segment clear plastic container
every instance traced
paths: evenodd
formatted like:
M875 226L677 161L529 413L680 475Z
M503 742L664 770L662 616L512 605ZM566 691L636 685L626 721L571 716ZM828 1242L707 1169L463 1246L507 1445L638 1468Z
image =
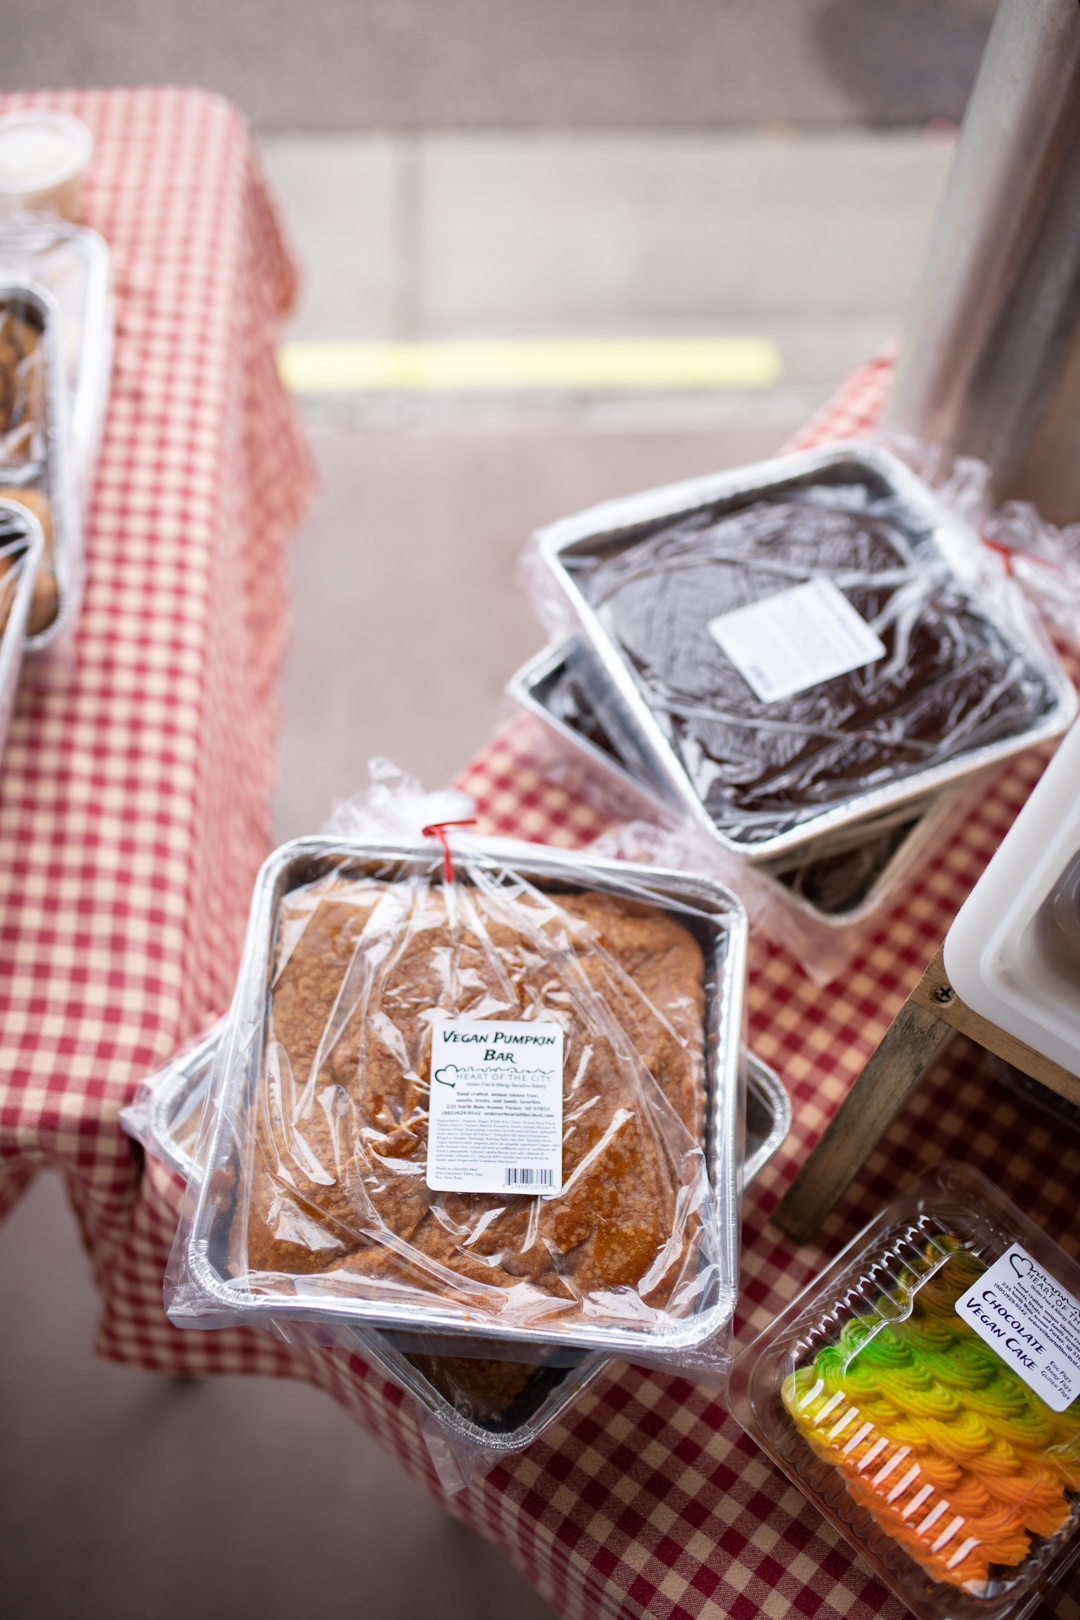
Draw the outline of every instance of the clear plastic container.
M96 231L64 222L56 216L23 211L0 220L0 272L27 280L51 294L59 312L59 327L68 398L67 420L75 491L80 509L85 510L92 491L109 398L114 336L114 317L110 251L105 241Z
M729 1394L736 1419L920 1620L1015 1620L1029 1611L1080 1550L1080 1267L976 1170L945 1161L881 1213L735 1362Z

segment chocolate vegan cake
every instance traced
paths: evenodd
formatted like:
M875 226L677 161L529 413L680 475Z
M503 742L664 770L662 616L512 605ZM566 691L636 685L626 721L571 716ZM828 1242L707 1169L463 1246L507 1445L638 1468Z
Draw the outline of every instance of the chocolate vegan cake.
M1053 708L1054 693L956 579L926 535L911 531L893 499L861 484L799 484L735 509L703 509L599 554L568 554L562 559L613 640L718 829L745 842L760 841L799 824L832 804L1030 727ZM773 702L762 702L709 630L711 620L819 576L829 577L886 648L878 661Z
M487 890L333 876L293 892L281 904L264 1076L255 1113L250 1195L237 1203L230 1240L233 1271L366 1279L394 1289L437 1293L510 1320L549 1319L582 1309L619 1316L667 1306L682 1279L694 1277L702 1228L693 1207L704 1180L704 966L701 948L691 930L657 907L606 894ZM431 1191L425 1183L432 1020L448 1017L559 1023L563 1030L563 1192L552 1197Z

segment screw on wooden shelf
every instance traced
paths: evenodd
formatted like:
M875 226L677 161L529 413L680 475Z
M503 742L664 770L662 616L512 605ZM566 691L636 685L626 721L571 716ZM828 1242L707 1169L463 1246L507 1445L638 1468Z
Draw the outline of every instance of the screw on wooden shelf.
M934 993L937 1001L942 1004L948 1004L953 999L954 993L951 987L947 985L942 985L937 987Z

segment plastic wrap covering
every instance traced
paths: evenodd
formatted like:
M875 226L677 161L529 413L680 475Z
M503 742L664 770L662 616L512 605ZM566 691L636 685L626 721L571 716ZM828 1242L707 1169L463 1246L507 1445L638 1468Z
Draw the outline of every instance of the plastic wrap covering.
M301 840L276 852L260 877L237 996L214 1074L219 1103L204 1185L178 1242L170 1315L184 1324L210 1326L270 1314L435 1334L498 1336L528 1360L524 1347L604 1348L706 1367L721 1362L736 1291L745 915L736 899L713 883L457 835L452 883L428 851ZM537 1048L563 1043L554 1085L561 1110L561 1161L551 1172L523 1147L540 1112ZM433 1040L443 1043L434 1081L454 1093L458 1189L436 1188L429 1148ZM516 1058L527 1105L497 1087L494 1101L477 1101L489 1071L470 1062L472 1042L490 1051L487 1023ZM491 1150L481 1169L501 1190L465 1191L478 1131Z
M732 1379L733 1410L740 1421L921 1620L1018 1616L1028 1609L1080 1551L1080 1269L977 1172L946 1163L879 1217L737 1362Z
M202 1108L210 1092L214 1063L224 1025L224 1019L218 1019L205 1031L178 1051L169 1062L140 1084L131 1103L120 1110L121 1127L149 1153L187 1180L192 1170L192 1154L198 1135Z
M1010 576L1053 635L1080 650L1080 523L1059 527L1045 520L1030 501L1008 501L995 508L992 503L990 468L972 457L950 458L939 446L929 445L887 423L877 433L881 442L934 488L936 495L960 520L974 527L1001 557Z
M937 550L912 529L896 499L867 485L818 483L719 517L697 513L610 557L571 565L583 593L635 673L650 708L665 728L700 799L717 825L739 839L760 841L837 800L951 759L959 753L1034 728L1057 701L1042 671L1026 660L969 588L955 579ZM711 620L787 588L822 576L833 581L886 648L884 658L778 701L761 702L708 630Z
M542 616L580 638L575 673L624 759L723 845L762 863L932 794L1066 727L1075 711L1075 694L1019 591L989 547L893 455L866 446L842 445L627 498L562 521L542 533L527 569Z
M479 870L469 884L433 887L425 876L388 882L333 875L286 897L279 914L279 951L270 1004L270 1042L257 1122L251 1197L234 1222L233 1243L255 1272L324 1272L333 1267L381 1283L455 1295L474 1309L526 1325L587 1307L595 1316L634 1320L676 1301L712 1244L693 1213L706 1204L704 1155L703 960L693 935L657 910L594 893L552 898L530 885L511 888ZM568 1087L563 1100L563 1193L548 1199L433 1192L425 1181L432 1025L435 1020L526 1021L530 1026L561 1025ZM434 1078L445 1087L461 1085L471 1053L462 1046L462 1065L447 1064ZM514 1162L504 1172L523 1186L544 1172ZM514 1032L504 1039L524 1043L534 1036Z
M583 797L618 824L593 843L595 853L649 864L710 873L733 888L747 907L751 924L791 950L814 981L825 985L838 976L862 947L904 881L939 852L987 781L985 773L967 784L812 843L769 864L752 865L662 802L655 787L638 779L605 728L584 685L574 674L574 643L568 641L546 649L521 668L507 685L508 694L529 713L515 722L516 727L529 727L526 751L539 770L576 796ZM515 736L515 748L521 749L524 734Z
M1080 523L1060 529L1044 521L1030 503L1009 502L990 514L984 522L982 531L987 542L1001 550L1011 575L1051 631L1076 649L1080 649Z

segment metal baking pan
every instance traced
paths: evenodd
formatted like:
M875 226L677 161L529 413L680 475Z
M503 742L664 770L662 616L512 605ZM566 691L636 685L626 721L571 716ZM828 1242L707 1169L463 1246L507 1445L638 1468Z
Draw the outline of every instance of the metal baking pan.
M0 637L0 757L5 748L16 696L25 642L25 629L36 577L44 551L43 533L37 519L18 502L0 497L0 555L15 554L18 575L6 623Z
M50 293L30 280L0 275L0 308L13 304L28 310L35 325L39 325L45 358L45 422L43 426L44 451L40 458L13 465L0 465L0 485L36 492L48 500L51 510L54 571L58 590L58 612L50 625L27 638L27 651L37 651L55 640L74 619L81 593L83 569L82 528L72 490L67 417L67 402L59 310Z
M818 862L856 854L862 846L849 844L841 847L811 848L803 854L798 866L793 868L790 856L765 869L766 875L783 888L785 901L814 923L835 930L855 928L871 919L894 897L906 879L939 851L971 805L972 794L966 785L938 794L929 801L910 808L903 821L894 827L899 840L893 852L878 867L864 892L851 904L832 909L821 906L799 890L798 885ZM874 827L871 841L893 830L892 825Z
M624 551L675 519L701 513L717 516L823 479L834 485L871 485L893 500L904 517L910 539L978 596L978 582L969 535L918 479L890 454L854 442L803 453L613 501L550 526L537 536L542 565L569 611L580 638L573 657L574 672L587 687L603 724L636 777L661 784L665 796L724 848L761 864L819 842L824 837L920 801L967 780L971 775L1065 729L1076 712L1076 694L1063 669L1034 630L1017 623L1008 628L1016 651L1043 680L1048 698L1047 713L1027 731L980 746L867 791L858 791L819 810L799 810L791 824L757 838L727 834L710 816L626 662L574 577L574 562Z
M671 819L671 806L660 789L639 780L625 764L596 714L590 695L569 668L570 646L566 642L545 648L521 667L507 682L506 693L540 722L556 756L568 769L571 787L615 819Z
M270 857L257 878L232 1014L215 1064L216 1117L185 1252L190 1313L182 1308L171 1313L178 1325L221 1319L252 1323L289 1318L354 1327L376 1327L412 1335L476 1336L477 1316L455 1302L434 1297L392 1303L363 1295L353 1277L348 1295L323 1291L315 1277L291 1279L288 1293L228 1273L228 1238L233 1182L236 1160L234 1129L245 1121L262 1082L268 989L273 971L278 905L285 894L331 871L393 879L400 871L437 871L440 860L426 847L346 842L315 836L284 845ZM461 858L494 876L507 869L539 885L555 884L563 891L597 890L675 908L703 945L706 968L706 1083L708 1093L704 1148L717 1222L716 1285L701 1291L695 1312L649 1328L648 1347L653 1354L689 1354L712 1339L729 1323L738 1291L744 999L748 927L742 902L716 882L679 872L666 872L503 840L460 837ZM484 1320L482 1337L515 1347L517 1359L527 1359L525 1346L534 1347L538 1361L551 1351L602 1351L631 1357L645 1347L641 1329L578 1320L553 1326L504 1327Z
M0 275L15 273L50 292L60 310L66 381L72 467L80 507L85 510L90 494L107 408L111 377L113 342L113 319L110 252L105 241L96 231L51 216L26 211L0 224Z
M782 887L782 900L810 920L836 931L857 926L875 914L916 866L940 845L968 801L968 789L958 787L935 794L928 800L895 808L865 823L836 829L799 853L797 866L791 854L780 856L760 869ZM672 809L653 788L639 782L622 760L593 707L590 694L573 676L571 640L546 648L518 670L507 685L507 693L541 723L558 754L572 772L571 786L612 815L643 816L652 820L670 820ZM881 860L867 887L851 905L827 908L798 892L798 875L817 862L857 851L896 830L896 848Z
M549 1366L538 1372L511 1404L486 1422L458 1409L412 1360L376 1329L362 1329L355 1332L356 1348L365 1360L413 1396L449 1430L494 1453L512 1454L525 1448L577 1401L582 1392L606 1372L611 1360L601 1352L585 1357L577 1367ZM220 1020L208 1036L178 1058L158 1077L149 1101L148 1135L143 1144L185 1180L193 1174L191 1153L202 1107L210 1082L223 1025ZM752 1053L748 1054L743 1185L746 1190L776 1154L790 1133L793 1112L787 1090L775 1072Z
M437 1418L444 1429L495 1457L521 1452L576 1403L584 1392L610 1370L613 1358L600 1351L587 1356L576 1366L549 1365L540 1369L510 1405L486 1421L461 1410L384 1334L367 1330L357 1336L358 1352L418 1401ZM749 1187L783 1145L791 1129L791 1103L785 1088L774 1071L750 1053L747 1068L746 1151L743 1169L744 1190ZM498 1357L500 1346L492 1344L492 1355Z

